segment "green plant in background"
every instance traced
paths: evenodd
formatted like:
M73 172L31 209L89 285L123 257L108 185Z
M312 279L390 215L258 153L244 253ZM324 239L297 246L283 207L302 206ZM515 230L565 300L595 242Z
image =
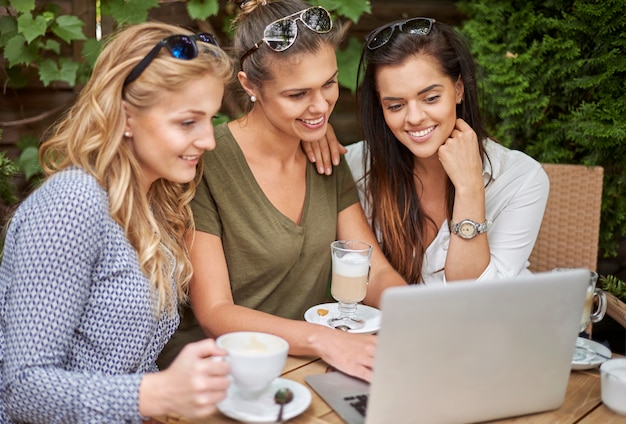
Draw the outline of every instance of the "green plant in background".
M0 0L0 6L5 8L6 14L0 17L0 52L4 58L7 81L8 85L15 87L25 86L35 71L37 79L47 86L54 81L63 81L71 86L75 84L80 64L72 59L70 54L62 54L62 48L67 48L73 41L87 39L82 31L83 23L78 17L62 14L59 6L51 2L45 2L36 8L35 0Z
M15 192L15 187L13 179L18 171L18 167L11 159L7 157L5 152L0 151L0 200L8 204L14 203L17 199Z
M14 184L13 179L18 170L17 165L10 159L6 156L5 152L0 151L0 201L4 202L8 204L15 202L17 199L14 193ZM0 138L1 140L2 131L0 128Z
M473 53L483 72L484 108L491 132L505 145L524 151L542 162L563 163L578 163L603 166L605 170L601 225L600 246L606 256L615 256L619 237L626 234L626 57L626 0L563 0L533 1L487 0L477 1L461 0L457 6L469 17L459 29L469 38Z
M617 297L620 301L626 302L626 283L620 279L615 276L611 275L601 276L600 281L602 290L611 293Z
M101 41L93 34L84 34L85 22L78 16L64 14L60 6L53 1L15 0L0 0L0 6L7 12L0 16L0 52L4 58L7 81L4 83L11 87L23 87L34 78L47 86L53 83L64 83L71 87L86 80L101 49ZM158 0L94 0L96 7L96 19L109 18L117 25L123 25L147 21L149 10L158 6ZM186 2L189 15L195 19L203 19L218 13L218 0L190 0ZM74 58L70 45L77 41L84 41L80 58Z
M101 48L101 41L93 34L84 34L85 22L78 16L64 14L59 5L52 1L18 0L0 0L0 8L4 9L5 13L0 13L0 50L6 78L4 85L12 87L23 87L34 78L46 86L55 83L64 83L71 87L86 80ZM159 6L158 0L96 0L96 20L111 19L116 26L143 22L147 20L149 11ZM348 1L328 0L312 0L310 4L323 6L343 19L357 22L361 15L372 11L368 0L352 0ZM191 19L201 21L217 17L220 7L227 8L227 2L215 0L184 0L188 14ZM353 89L360 44L353 38L340 56L340 67L346 69L342 74L342 82L347 87ZM71 48L72 44L78 41L83 42L80 58L74 58Z
M57 87L74 88L87 80L102 46L102 40L95 34L85 34L86 16L67 15L55 1L43 0L0 0L0 62L3 66L0 81L4 94L8 90L38 84ZM95 18L98 23L108 22L110 28L147 21L150 11L159 6L159 0L92 0L95 4ZM217 29L227 28L234 14L234 4L224 0L183 0L189 17L197 22L208 21ZM38 140L31 136L22 136L17 144L22 152L15 164L2 154L3 164L7 170L16 167L35 186L42 175L38 159ZM361 43L352 37L338 55L339 83L354 92ZM312 0L310 5L321 5L341 19L357 22L362 14L371 12L370 0ZM0 193L12 192L13 186L6 184L10 179L0 180ZM215 22L221 9L225 10L228 16L223 23ZM77 43L81 43L80 54L75 54L72 47ZM224 29L223 37L233 36ZM228 116L222 115L220 120L227 120Z

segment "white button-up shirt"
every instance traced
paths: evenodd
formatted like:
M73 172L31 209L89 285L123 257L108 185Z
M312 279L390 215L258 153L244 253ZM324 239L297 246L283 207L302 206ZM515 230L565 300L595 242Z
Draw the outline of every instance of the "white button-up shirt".
M489 160L485 160L483 167L483 176L485 184L486 219L489 223L488 237L491 255L491 260L482 274L477 280L490 280L530 273L528 259L532 250L540 227L549 193L549 180L540 163L522 152L509 149L487 138L485 148ZM423 265L422 275L425 284L445 284L445 264L450 238L449 224L446 220L440 228L438 234L426 250ZM370 212L364 200L363 177L366 171L363 160L365 144L361 141L348 146L348 152L345 156L357 184L366 215L370 216ZM380 242L380 232L376 233Z

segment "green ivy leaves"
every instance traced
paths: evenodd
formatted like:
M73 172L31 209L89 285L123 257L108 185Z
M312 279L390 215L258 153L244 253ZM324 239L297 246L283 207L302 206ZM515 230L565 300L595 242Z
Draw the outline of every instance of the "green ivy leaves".
M103 16L110 16L117 22L121 24L132 24L144 22L148 19L148 13L150 9L158 6L158 0L134 0L130 1L122 0L101 0L101 12Z
M211 16L217 15L219 10L219 5L217 0L189 0L187 5L187 9L189 16L193 19L203 20Z
M24 37L27 43L31 43L35 39L40 36L43 36L46 32L48 25L46 18L42 15L32 17L28 12L19 16L17 20L18 26L18 30Z
M92 37L88 38L84 32L85 24L78 16L62 14L59 6L52 1L18 0L0 0L0 7L7 7L10 12L7 16L0 16L0 54L6 61L5 69L9 86L16 87L27 85L32 72L36 72L36 78L46 86L56 83L65 83L71 87L86 79L101 47L99 42ZM158 0L101 0L99 14L101 18L110 18L118 25L134 24L146 21L150 10L159 6ZM352 38L338 54L340 73L340 83L354 92L356 88L355 80L361 46L360 41ZM364 13L371 13L371 6L369 0L313 0L310 4L323 6L336 15L357 22ZM219 13L220 2L216 0L189 0L185 2L189 17L196 20L204 20ZM64 53L76 41L86 41L82 53L85 61Z
M338 15L344 16L356 23L364 13L371 13L371 5L369 0L364 1L362 0L318 0L316 1L308 1L312 5L319 5L330 11L334 11Z
M82 31L84 24L78 17L74 16L60 15L51 23L50 28L53 33L67 43L76 40L85 40L86 38Z
M8 5L12 8L13 13L0 18L0 51L8 64L7 74L9 78L8 83L12 86L18 86L26 84L27 80L20 71L20 67L37 70L39 79L46 86L55 81L65 82L71 86L75 85L79 64L70 58L59 57L62 47L62 42L69 44L76 40L85 40L87 36L83 32L84 23L77 16L61 15L57 6L44 7L40 10L35 9L35 2L28 0L11 0Z

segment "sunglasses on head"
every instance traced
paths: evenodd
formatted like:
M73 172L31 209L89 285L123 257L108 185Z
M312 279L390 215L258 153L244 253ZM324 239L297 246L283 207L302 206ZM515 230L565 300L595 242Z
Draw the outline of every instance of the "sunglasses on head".
M422 35L427 35L431 31L433 23L436 22L435 19L419 17L393 22L376 29L366 36L366 45L369 50L375 50L383 46L389 42L396 29L401 32L409 34Z
M125 80L123 86L125 87L132 82L136 80L158 54L163 47L167 48L172 57L183 60L190 60L198 57L198 49L196 40L219 47L217 40L212 34L206 33L201 33L193 35L172 35L165 38L156 44L152 50L135 66Z
M263 35L263 39L258 42L240 58L240 65L242 66L246 58L259 49L262 42L274 51L279 52L284 51L293 45L296 39L298 32L297 20L300 20L310 30L321 34L330 32L332 28L332 19L330 14L327 10L320 6L315 6L290 15L272 22L265 27Z

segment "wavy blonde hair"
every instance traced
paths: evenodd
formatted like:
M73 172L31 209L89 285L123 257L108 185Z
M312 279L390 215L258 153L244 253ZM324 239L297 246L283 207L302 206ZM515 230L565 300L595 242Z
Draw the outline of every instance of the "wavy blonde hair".
M142 170L123 136L126 122L123 99L139 109L149 108L158 102L159 94L165 90L174 92L190 81L209 74L226 84L232 79L233 66L231 60L220 48L197 41L199 55L191 60L174 59L165 47L137 79L124 88L124 80L134 66L161 40L173 34L194 34L177 26L159 23L144 23L123 29L108 41L97 61L91 78L80 94L75 104L54 127L51 135L40 147L40 159L47 176L71 166L79 166L91 174L109 194L109 214L123 228L128 239L137 252L140 268L153 285L158 301L158 311L174 312L176 306L172 286L172 278L176 280L177 297L180 302L185 302L192 269L184 238L195 228L189 205L202 171L200 165L195 180L187 185L160 179L153 183L146 196L140 185Z

